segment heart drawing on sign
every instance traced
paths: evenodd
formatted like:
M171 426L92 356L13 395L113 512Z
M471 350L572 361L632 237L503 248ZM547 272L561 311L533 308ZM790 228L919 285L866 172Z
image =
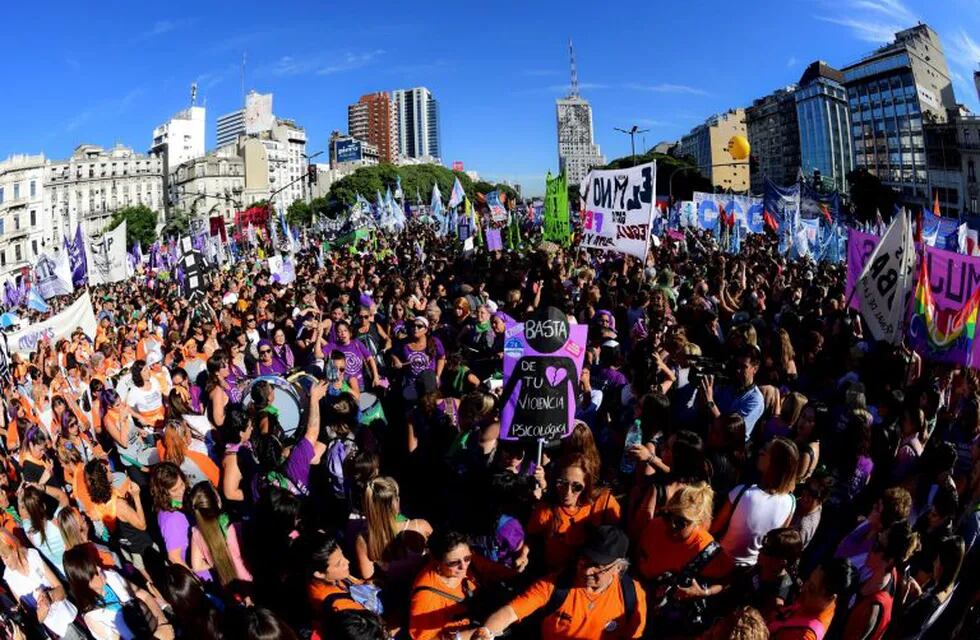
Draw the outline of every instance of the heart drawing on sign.
M558 386L563 381L564 381L567 375L567 371L563 368L551 366L546 368L545 373L547 379L552 386Z

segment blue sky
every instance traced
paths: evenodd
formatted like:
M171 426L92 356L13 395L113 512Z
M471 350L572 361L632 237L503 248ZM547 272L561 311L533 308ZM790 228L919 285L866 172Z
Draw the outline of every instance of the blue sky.
M980 0L758 0L753 2L648 0L540 2L346 2L295 0L288 3L173 0L167 3L55 2L10 4L5 11L5 37L0 42L8 99L0 108L4 131L0 139L0 155L43 152L53 158L67 157L78 143L125 143L145 152L154 127L188 104L190 82L197 81L208 108L208 148L213 146L215 117L241 106L241 55L247 51L246 88L275 93L274 113L294 119L307 128L310 152L324 149L332 129L346 130L346 107L363 93L424 85L440 100L444 163L460 160L486 177L521 183L532 195L543 190L543 175L557 166L554 100L568 92L568 38L574 39L582 94L592 102L597 140L608 159L629 153L629 139L612 128L636 125L650 130L636 146L675 139L712 113L739 106L798 79L807 63L819 58L841 67L886 41L896 29L924 20L940 33L959 101L980 113L971 73L980 61Z

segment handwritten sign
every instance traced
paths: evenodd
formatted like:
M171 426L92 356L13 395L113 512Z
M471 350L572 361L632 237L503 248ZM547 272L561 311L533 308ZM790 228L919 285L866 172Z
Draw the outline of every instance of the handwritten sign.
M584 362L587 333L586 325L570 325L562 312L550 307L525 323L506 322L503 369L504 379L501 438L508 440L554 440L563 438L570 434L574 419L579 379Z
M630 168L590 172L586 179L585 209L582 215L582 246L617 251L645 259L649 246L652 221L655 207L656 162Z

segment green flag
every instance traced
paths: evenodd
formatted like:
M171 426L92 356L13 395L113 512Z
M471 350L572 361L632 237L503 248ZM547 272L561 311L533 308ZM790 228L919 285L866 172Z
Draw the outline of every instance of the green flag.
M543 239L554 242L566 248L570 242L569 211L567 183L566 176L564 172L553 178L550 173L546 178L546 185L545 204L543 220Z

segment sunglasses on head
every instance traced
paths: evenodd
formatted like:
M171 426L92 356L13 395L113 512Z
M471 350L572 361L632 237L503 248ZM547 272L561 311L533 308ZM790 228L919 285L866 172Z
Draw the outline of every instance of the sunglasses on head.
M574 493L581 493L585 488L585 484L575 481L571 481L560 479L555 481L555 485L558 490L562 490L566 488L570 489Z

